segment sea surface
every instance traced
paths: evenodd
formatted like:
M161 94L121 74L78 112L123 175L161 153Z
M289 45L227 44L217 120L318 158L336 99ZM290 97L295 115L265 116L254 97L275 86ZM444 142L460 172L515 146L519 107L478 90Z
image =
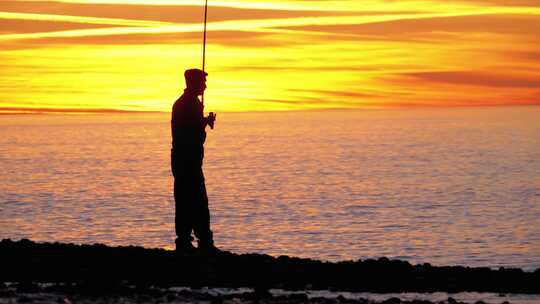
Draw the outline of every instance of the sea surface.
M218 247L239 253L256 252L277 256L288 255L334 261L386 257L404 259L414 263L500 267L520 267L530 270L540 268L540 107L492 107L478 108L300 111L296 112L218 113L215 130L208 130L204 167L212 217L212 227ZM170 114L18 115L0 115L0 238L29 238L35 241L89 243L174 248L174 205L170 167Z

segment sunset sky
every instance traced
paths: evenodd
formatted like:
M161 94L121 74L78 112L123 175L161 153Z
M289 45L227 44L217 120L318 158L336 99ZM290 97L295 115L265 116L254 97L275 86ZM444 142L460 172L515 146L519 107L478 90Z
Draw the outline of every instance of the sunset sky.
M351 0L209 0L207 57L208 87L206 98L207 111L234 111L415 106L496 105L540 104L540 5L538 0L466 0L458 1L436 0L415 1ZM203 0L89 0L39 1L1 0L0 5L0 111L94 111L113 110L168 111L183 89L183 70L202 66L202 42Z

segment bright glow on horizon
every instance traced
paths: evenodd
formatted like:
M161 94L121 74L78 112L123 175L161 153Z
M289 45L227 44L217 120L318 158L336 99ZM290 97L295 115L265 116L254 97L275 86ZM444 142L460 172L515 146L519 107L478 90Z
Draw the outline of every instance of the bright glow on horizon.
M516 6L502 0L449 2L440 0L387 2L379 0L361 1L240 1L210 1L207 50L208 88L205 99L208 111L235 111L415 106L494 105L540 104L540 53L536 50L540 40L540 7L532 1L520 1ZM8 0L0 3L0 111L28 109L103 109L167 111L183 89L182 70L201 65L202 16L201 1L107 1L103 0L35 1Z

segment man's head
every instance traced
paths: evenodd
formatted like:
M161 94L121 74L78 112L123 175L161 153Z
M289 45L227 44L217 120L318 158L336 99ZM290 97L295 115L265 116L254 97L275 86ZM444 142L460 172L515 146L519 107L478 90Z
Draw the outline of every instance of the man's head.
M185 81L186 81L186 89L198 95L202 95L204 91L206 88L206 79L207 73L199 69L189 69L184 72Z

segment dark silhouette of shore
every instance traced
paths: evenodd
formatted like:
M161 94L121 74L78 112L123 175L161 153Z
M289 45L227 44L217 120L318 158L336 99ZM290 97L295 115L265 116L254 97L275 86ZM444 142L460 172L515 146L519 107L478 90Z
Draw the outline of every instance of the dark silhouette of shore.
M475 268L459 266L438 267L427 264L412 265L408 262L383 258L375 260L328 262L284 256L277 257L261 254L235 254L227 252L215 255L198 254L188 255L179 255L172 251L161 249L147 249L140 247L111 247L100 244L82 245L55 243L36 243L29 240L14 241L6 239L0 242L0 282L18 282L22 284L45 282L76 284L82 288L106 290L123 283L141 287L150 286L169 287L173 286L200 287L247 287L262 291L274 288L293 290L323 290L383 293L406 292L480 292L540 294L540 268L533 272L527 272L520 269L505 269Z

